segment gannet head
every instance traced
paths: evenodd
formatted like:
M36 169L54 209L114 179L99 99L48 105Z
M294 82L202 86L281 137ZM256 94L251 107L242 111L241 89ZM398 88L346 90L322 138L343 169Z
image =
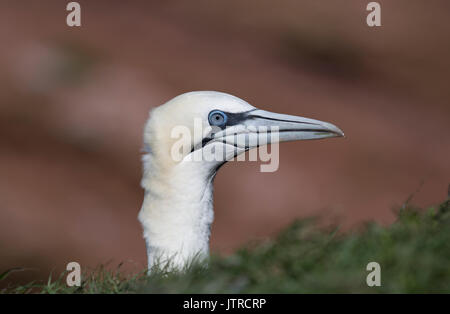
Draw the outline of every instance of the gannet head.
M146 192L139 219L143 226L147 248L149 269L162 262L170 261L174 268L181 269L195 256L207 256L209 251L209 241L210 229L213 219L212 196L212 180L217 169L224 163L252 148L264 145L287 141L327 138L344 135L338 127L326 122L295 116L274 113L258 109L243 100L228 94L210 91L200 91L183 94L152 110L144 132L144 149L146 153L143 157L144 171L141 183Z
M211 91L197 91L183 94L152 110L144 132L144 149L152 154L153 162L158 159L160 168L170 168L192 162L205 169L214 169L236 156L252 148L265 144L288 141L326 138L344 136L343 132L333 124L317 120L296 116L274 113L258 109L241 99L226 93ZM261 134L266 129L266 140L261 142Z

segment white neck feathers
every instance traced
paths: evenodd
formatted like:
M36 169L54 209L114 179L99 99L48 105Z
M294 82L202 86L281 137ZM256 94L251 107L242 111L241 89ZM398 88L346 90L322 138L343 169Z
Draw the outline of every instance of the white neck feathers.
M148 263L149 270L155 266L173 269L182 270L194 259L207 257L209 253L209 246L210 228L213 221L213 179L216 172L198 166L193 163L181 163L171 167L160 166L151 152L143 156L144 172L141 184L145 191L145 195L142 207L138 217L143 227L143 232L147 247Z

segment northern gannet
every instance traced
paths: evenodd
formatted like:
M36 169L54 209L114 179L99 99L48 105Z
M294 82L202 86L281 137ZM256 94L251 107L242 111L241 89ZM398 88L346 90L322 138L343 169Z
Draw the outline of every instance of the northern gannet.
M196 258L203 259L209 256L209 242L211 225L213 221L213 180L218 169L223 163L252 148L259 146L261 142L249 141L252 135L259 136L260 128L269 128L271 137L266 141L271 144L286 141L326 138L344 136L343 132L335 125L321 121L296 116L274 113L258 109L241 99L225 93L210 91L197 91L183 94L150 111L150 115L144 130L143 175L141 185L146 192L138 218L143 227L143 235L146 243L149 270L156 266L172 270L183 270ZM220 151L223 158L195 158L195 154L210 153ZM243 141L235 141L238 135L244 135ZM183 130L192 133L182 138ZM202 132L194 134L199 126Z

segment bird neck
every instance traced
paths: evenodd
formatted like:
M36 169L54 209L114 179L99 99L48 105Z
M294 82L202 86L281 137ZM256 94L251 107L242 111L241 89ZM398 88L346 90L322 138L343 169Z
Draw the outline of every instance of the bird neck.
M146 155L144 159L144 174L141 184L145 191L144 201L139 215L139 219L143 227L143 233L147 248L148 262L148 269L155 267L183 270L195 259L204 260L209 254L209 248L210 228L213 221L213 180L216 172L201 168L193 164L184 164L169 168L160 167L152 160L152 156Z

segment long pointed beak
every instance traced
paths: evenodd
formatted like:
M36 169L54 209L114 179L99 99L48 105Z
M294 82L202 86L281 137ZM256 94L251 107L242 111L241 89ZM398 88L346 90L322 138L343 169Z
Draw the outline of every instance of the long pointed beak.
M298 116L274 113L267 111L257 109L250 112L246 118L244 123L248 129L252 127L259 129L262 127L267 127L269 131L273 132L278 130L279 142L301 140L318 139L336 137L343 137L344 135L343 131L336 126L330 123Z
M220 142L227 143L237 149L247 150L262 145L290 141L319 139L337 137L343 137L344 133L341 129L331 123L297 116L276 113L255 109L247 112L235 114L232 117L233 122L225 129L214 134L212 140L209 140L205 143Z

